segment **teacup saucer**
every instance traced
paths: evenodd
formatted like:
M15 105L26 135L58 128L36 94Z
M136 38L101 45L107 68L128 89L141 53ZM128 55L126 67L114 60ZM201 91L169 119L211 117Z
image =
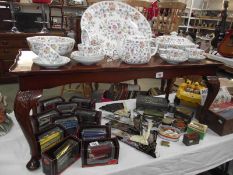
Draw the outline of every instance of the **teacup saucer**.
M191 62L197 62L205 59L207 57L203 55L199 55L198 57L188 57L188 61Z
M186 61L189 59L186 57L179 57L179 59L172 59L168 58L167 54L160 54L160 57L165 61L168 63L173 64L178 64Z
M55 69L65 65L70 62L70 58L63 56L59 56L62 58L61 61L52 63L42 62L44 61L38 58L33 59L33 63L34 63L42 67L47 68Z

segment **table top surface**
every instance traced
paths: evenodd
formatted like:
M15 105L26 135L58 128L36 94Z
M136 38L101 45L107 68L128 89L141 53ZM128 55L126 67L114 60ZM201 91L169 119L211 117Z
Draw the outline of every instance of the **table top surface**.
M127 64L118 60L111 61L109 62L105 59L95 65L86 66L71 60L71 62L66 65L56 69L50 69L41 67L35 64L33 64L32 59L36 57L35 56L31 51L22 51L17 56L15 62L10 69L10 71L19 75L26 74L43 74L52 73L57 72L55 73L74 72L97 72L107 70L115 71L136 70L145 70L158 69L169 70L178 68L182 69L186 68L191 69L189 68L196 69L202 69L206 67L211 67L215 68L223 64L215 61L212 61L207 59L199 62L189 63L191 62L186 62L179 64L175 64L177 65L167 63L161 59L159 55L157 54L151 58L150 62L146 64Z
M171 79L173 78L191 75L206 76L216 76L216 72L218 68L222 63L211 61L207 59L200 62L194 63L185 62L185 63L174 65L167 63L160 58L158 54L152 57L149 63L145 64L137 65L127 64L117 60L109 62L105 59L95 65L87 66L81 64L71 60L71 62L66 65L56 69L49 69L41 67L33 63L32 59L38 57L33 52L29 51L21 51L17 56L14 63L11 67L9 71L14 74L18 75L19 79L20 90L35 90L51 88L53 87L71 83L83 83L81 82L89 83L93 82L100 83L114 83L137 79L144 78L156 78ZM41 83L35 85L34 81Z

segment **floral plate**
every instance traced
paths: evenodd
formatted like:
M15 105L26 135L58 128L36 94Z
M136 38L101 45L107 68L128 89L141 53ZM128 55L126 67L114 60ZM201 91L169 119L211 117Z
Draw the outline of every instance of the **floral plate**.
M81 29L87 31L89 36L97 35L99 40L103 41L103 53L109 56L113 56L118 53L121 46L127 36L131 35L135 35L142 36L148 38L152 38L152 33L150 25L145 17L136 9L124 3L115 1L102 1L97 3L96 3L91 6L86 10L82 16L81 21Z

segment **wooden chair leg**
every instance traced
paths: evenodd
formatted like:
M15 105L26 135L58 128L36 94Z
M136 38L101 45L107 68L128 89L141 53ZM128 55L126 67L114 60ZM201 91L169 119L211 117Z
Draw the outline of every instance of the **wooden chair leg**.
M63 96L65 88L65 85L64 84L61 88L61 91L60 96Z
M165 79L161 79L161 85L160 90L163 94L165 91L165 86L166 80Z

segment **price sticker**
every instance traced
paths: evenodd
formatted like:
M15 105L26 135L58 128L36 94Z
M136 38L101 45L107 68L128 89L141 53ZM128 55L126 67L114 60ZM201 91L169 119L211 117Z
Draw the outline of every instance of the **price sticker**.
M96 142L92 142L88 144L93 147L94 146L98 146L99 144L97 141Z
M163 78L163 72L157 72L156 74L156 78Z

